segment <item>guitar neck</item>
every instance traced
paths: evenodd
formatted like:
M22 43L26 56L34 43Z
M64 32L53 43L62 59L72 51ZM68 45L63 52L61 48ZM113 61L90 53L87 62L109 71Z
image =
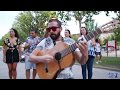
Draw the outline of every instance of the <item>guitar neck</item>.
M75 43L71 45L68 45L70 46L65 49L61 51L60 50L61 55L61 59L62 58L67 55L74 51L75 51L76 47L77 49L76 43Z
M87 41L91 40L93 38L102 33L102 31L98 28L94 31L89 33L88 35L84 36L86 40Z
M67 55L70 54L70 53L75 51L77 47L76 44L77 43L80 41L84 41L85 38L87 42L88 41L92 39L92 38L97 36L98 35L102 33L102 32L98 27L98 29L92 32L85 36L81 37L80 38L80 39L73 44L71 45L69 45L69 47L65 49L60 52L61 54L61 58L62 58Z

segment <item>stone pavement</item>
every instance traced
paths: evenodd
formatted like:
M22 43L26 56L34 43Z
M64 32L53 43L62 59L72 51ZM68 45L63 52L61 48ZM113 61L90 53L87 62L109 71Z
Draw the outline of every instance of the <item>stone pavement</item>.
M93 79L120 79L120 72L116 71L108 70L103 69L93 68ZM3 63L2 58L2 52L0 52L0 79L9 79L8 75L8 71L7 64ZM24 63L20 63L19 61L17 68L17 79L25 79L25 64ZM76 79L82 79L81 68L81 66L76 64L77 65L73 65L73 70L75 80ZM38 75L37 74L36 79L39 79Z
M103 69L93 68L93 79L120 79L120 72L108 70ZM9 79L8 76L8 70L7 65L0 60L0 79ZM17 79L25 79L25 64L23 63L18 63L17 72ZM73 71L75 80L76 79L82 79L81 68L81 66L79 65L73 65ZM38 75L37 74L36 79L39 79ZM31 74L32 76L32 73Z

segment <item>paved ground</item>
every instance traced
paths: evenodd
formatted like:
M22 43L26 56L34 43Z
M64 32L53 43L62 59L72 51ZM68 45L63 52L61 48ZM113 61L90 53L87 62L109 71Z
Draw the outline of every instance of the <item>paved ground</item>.
M120 79L120 72L108 70L103 69L93 68L93 79ZM2 62L2 52L0 52L0 79L8 79L8 69L6 64ZM25 79L25 64L23 63L18 63L17 72L18 70L17 75L17 79ZM73 68L74 78L77 79L82 79L81 68L81 66L79 65L74 65ZM38 75L36 78L37 79L39 79Z
M103 69L93 68L93 79L120 79L120 72L112 71ZM0 61L0 79L8 79L8 72L7 65ZM17 75L17 79L25 79L25 71L24 67L25 69L24 63L18 63L17 72L18 70ZM81 69L80 65L74 65L73 68L74 78L77 79L82 79ZM38 75L37 74L36 79L39 79Z

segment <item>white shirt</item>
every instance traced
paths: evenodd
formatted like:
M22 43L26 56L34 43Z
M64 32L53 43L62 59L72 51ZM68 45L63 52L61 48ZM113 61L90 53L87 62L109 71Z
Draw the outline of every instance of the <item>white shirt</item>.
M95 56L95 49L93 45L92 46L92 41L90 39L88 42L88 55Z
M96 43L96 48L95 46L96 52L101 52L101 48L99 43Z

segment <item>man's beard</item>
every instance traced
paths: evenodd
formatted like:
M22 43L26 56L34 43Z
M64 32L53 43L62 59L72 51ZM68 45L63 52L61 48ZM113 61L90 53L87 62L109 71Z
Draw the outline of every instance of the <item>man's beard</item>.
M58 34L51 34L50 36L54 41L58 39L60 35L60 31Z

